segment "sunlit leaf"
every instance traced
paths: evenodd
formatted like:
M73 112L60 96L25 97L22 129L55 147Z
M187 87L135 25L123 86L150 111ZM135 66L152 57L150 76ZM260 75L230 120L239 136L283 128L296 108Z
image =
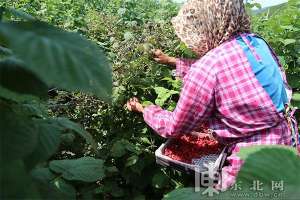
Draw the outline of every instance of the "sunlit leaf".
M28 21L26 22L12 22L0 23L0 41L14 51L18 58L26 63L26 69L30 70L38 76L43 81L49 85L53 85L68 90L80 90L92 93L107 100L110 98L112 87L112 82L111 69L102 51L94 44L88 41L76 33L72 33L66 32L42 22L36 21Z

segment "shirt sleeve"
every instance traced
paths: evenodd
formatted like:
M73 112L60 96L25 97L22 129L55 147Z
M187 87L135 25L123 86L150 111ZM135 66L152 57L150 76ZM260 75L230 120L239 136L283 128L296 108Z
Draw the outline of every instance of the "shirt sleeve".
M189 133L196 129L210 116L212 111L214 108L214 90L216 83L216 78L212 66L208 66L200 63L198 64L194 64L187 74L185 78L185 82L183 86L182 90L180 94L180 98L174 111L172 112L164 110L161 107L153 105L145 108L143 114L145 122L160 135L166 138L170 137L174 137L180 134Z
M180 77L182 80L188 72L191 67L191 65L195 63L198 60L194 59L185 59L177 58L176 61L176 76Z

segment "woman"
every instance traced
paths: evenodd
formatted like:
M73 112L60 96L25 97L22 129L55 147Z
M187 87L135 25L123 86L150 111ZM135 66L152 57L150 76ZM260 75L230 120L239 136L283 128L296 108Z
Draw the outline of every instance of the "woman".
M232 150L232 154L227 159L229 165L222 168L222 184L217 187L221 189L225 189L233 185L243 162L237 155L240 148L255 145L291 145L291 133L284 115L285 105L289 103L291 94L287 87L286 77L276 56L265 41L259 37L250 33L250 21L244 7L243 0L190 0L183 6L178 15L172 20L177 36L197 53L200 59L194 60L175 59L164 54L160 51L155 52L155 60L161 63L175 65L177 74L183 79L183 86L176 109L172 113L154 105L143 108L136 98L130 100L127 104L128 109L133 111L142 112L146 123L163 137L174 137L179 134L191 132L203 123L208 123L210 129L214 130L214 136L221 141L239 141Z

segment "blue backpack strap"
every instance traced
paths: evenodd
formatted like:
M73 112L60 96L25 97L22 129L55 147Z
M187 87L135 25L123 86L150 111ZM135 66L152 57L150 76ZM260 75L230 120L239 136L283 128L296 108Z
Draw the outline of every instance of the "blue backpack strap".
M281 74L285 85L285 88L288 99L289 104L290 103L293 95L292 89L289 85L287 81L287 80L284 68L281 63L279 59L274 50L264 38L256 34L250 34L253 36L261 39L268 45L269 49L271 52L273 57L277 63L280 69Z
M288 123L289 129L291 133L291 143L293 147L297 148L297 149L300 155L300 137L297 123L296 119L294 115L297 109L298 108L291 108L289 105L290 101L289 99L285 105L284 104L284 109L285 117ZM264 39L260 37L253 34L250 35L243 35L238 38L237 39L239 43L243 49L251 65L260 65L261 63L261 58L258 54L257 56L255 49L248 40L247 37L255 37ZM280 64L279 60L272 49L265 40L264 40L266 44L267 44L272 55L275 60L280 68L280 70L282 73L282 79L285 85L284 85L286 90L284 91L289 92L290 88L287 83L285 76L284 71L281 65ZM255 45L255 42L253 39L251 42L254 42L253 44Z
M251 66L253 72L256 78L264 89L267 92L271 99L278 112L284 112L285 107L284 106L288 101L288 99L284 84L284 79L281 74L280 70L276 61L273 57L272 53L265 42L251 34L243 34L236 40L243 50Z
M296 148L299 154L300 154L300 136L298 128L298 124L296 119L295 114L299 109L297 107L293 107L293 108L289 105L291 101L292 95L292 90L288 83L287 82L286 76L284 71L285 71L279 60L274 51L265 39L259 36L260 35L252 34L256 37L261 39L265 41L265 42L268 46L275 60L276 60L281 71L283 80L285 84L285 87L288 98L288 104L285 105L285 117L288 123L289 128L291 132L291 138L292 146Z

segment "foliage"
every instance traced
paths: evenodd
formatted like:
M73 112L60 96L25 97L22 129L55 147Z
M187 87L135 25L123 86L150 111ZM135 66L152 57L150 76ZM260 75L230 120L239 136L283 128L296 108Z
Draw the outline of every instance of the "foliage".
M101 50L95 45L77 34L69 33L47 24L36 20L28 15L16 10L2 7L2 14L11 14L22 18L17 21L0 21L0 47L5 50L0 61L0 105L1 119L0 123L1 135L1 149L0 153L1 163L0 169L1 197L6 199L37 198L48 195L47 190L51 188L60 199L64 196L75 197L76 191L68 181L75 181L89 182L100 180L105 176L104 161L99 159L91 158L84 158L76 160L69 160L51 161L49 168L40 168L47 165L48 161L58 149L61 142L61 136L68 132L78 133L95 147L94 141L90 135L78 125L65 118L54 118L48 115L46 105L48 96L47 91L49 86L57 86L69 90L80 90L93 93L104 99L109 99L111 92L111 70ZM44 185L38 184L40 180ZM29 176L30 171L34 176Z
M48 85L55 85L63 89L68 89L73 90L80 89L84 91L93 93L102 98L107 98L111 92L111 77L107 76L110 72L105 59L101 54L101 52L97 46L88 42L77 34L67 33L38 21L28 21L24 22L1 23L0 34L2 37L2 46L8 46L13 51L17 58L26 63L26 67L40 78ZM81 69L86 66L89 70L85 71ZM36 54L35 50L39 49L39 54ZM20 38L19 35L21 33L25 35Z
M172 189L177 185L184 183L183 177L178 172L162 169L156 166L153 153L162 140L153 134L142 121L141 117L130 114L122 107L127 99L133 95L139 95L145 103L150 101L154 103L157 95L164 97L160 102L171 109L175 106L176 99L175 90L179 90L180 82L172 78L170 70L154 63L151 58L151 51L154 47L161 48L174 55L193 56L191 52L176 39L170 25L163 16L169 18L177 12L177 6L167 1L161 4L151 1L139 1L113 2L102 6L97 2L89 7L85 6L81 3L72 3L68 1L22 1L17 3L11 3L15 7L24 8L36 17L64 28L82 33L93 40L105 50L108 57L113 63L114 77L114 92L112 105L108 105L95 97L87 96L80 93L70 93L62 91L53 92L53 98L49 100L50 114L60 117L69 117L73 120L81 123L94 137L97 142L98 151L94 151L79 138L68 132L61 138L63 143L58 154L53 159L75 159L85 156L92 156L104 160L107 167L106 175L102 181L97 183L85 184L68 180L60 176L55 179L64 186L65 192L61 187L60 192L73 194L74 189L81 196L90 194L106 198L146 198L156 199L161 198L163 193ZM69 12L62 12L69 7L73 16L83 16L81 23L74 22L75 18L69 18ZM137 16L135 10L140 9L145 10L145 2L149 4L147 15ZM43 172L50 178L58 174L50 168L45 168ZM154 87L166 87L162 92L154 89ZM121 13L120 4L126 9L126 13ZM164 96L164 92L171 91L172 95ZM46 185L54 182L42 180ZM119 15L115 16L115 10L119 11ZM60 88L66 88L61 85L56 85ZM183 178L178 181L179 175Z

